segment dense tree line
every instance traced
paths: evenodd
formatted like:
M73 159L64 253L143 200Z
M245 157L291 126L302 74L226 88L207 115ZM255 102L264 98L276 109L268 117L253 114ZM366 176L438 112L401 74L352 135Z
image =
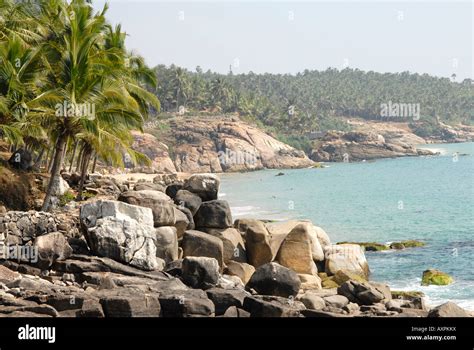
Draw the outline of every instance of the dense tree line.
M98 158L112 165L123 165L122 153L127 153L133 161L146 161L145 156L131 150L132 136L130 131L134 129L141 130L151 108L159 111L160 105L158 99L150 90L156 87L156 77L153 71L146 66L143 59L128 52L124 46L125 35L120 26L112 27L106 20L107 5L100 11L95 13L91 4L84 0L30 0L26 1L0 0L0 138L9 144L14 155L19 157L12 160L21 162L21 156L32 156L37 167L44 166L51 176L42 210L49 210L52 190L59 180L60 172L75 165L82 176L78 198L81 197L85 174Z
M435 77L425 74L368 72L348 68L341 70L331 68L324 71L305 71L296 75L284 74L219 74L209 71L203 72L198 66L194 72L173 65L168 67L161 65L155 68L159 83L156 92L165 111L179 111L180 106L193 110L217 112L236 112L241 115L250 117L267 127L289 137L312 131L324 131L330 129L346 129L347 125L341 117L358 117L368 119L382 119L396 121L411 121L397 117L388 117L381 115L381 105L390 103L420 104L420 121L430 123L440 120L449 124L465 123L471 124L474 117L474 86L469 78L461 82L455 82L451 79Z

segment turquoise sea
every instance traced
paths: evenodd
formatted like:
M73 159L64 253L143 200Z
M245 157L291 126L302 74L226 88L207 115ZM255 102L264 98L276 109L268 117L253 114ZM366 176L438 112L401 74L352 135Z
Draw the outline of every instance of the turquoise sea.
M389 283L392 289L425 291L429 305L435 305L450 300L470 310L474 309L474 143L436 144L419 146L440 151L441 156L423 157L408 157L356 163L328 163L328 169L271 170L222 175L221 198L229 201L235 218L247 217L282 220L296 218L309 219L326 230L333 242L352 241L388 242L412 239L426 241L426 247L406 249L401 251L366 252L372 274L370 279ZM452 275L456 281L448 286L432 286L424 287L420 285L422 273L427 268L437 268ZM282 171L284 176L275 176Z

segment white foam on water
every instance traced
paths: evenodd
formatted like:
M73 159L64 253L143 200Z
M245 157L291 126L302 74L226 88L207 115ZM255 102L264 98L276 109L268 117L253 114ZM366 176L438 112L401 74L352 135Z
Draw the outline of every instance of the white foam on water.
M474 311L474 300L461 297L457 297L459 293L456 290L453 286L457 283L456 282L450 285L444 286L438 286L434 285L426 286L421 286L421 277L416 279L404 282L397 282L389 283L391 290L410 291L420 291L424 293L427 306L431 307L435 307L447 302L450 301L467 310Z
M434 152L439 152L440 155L448 155L449 153L450 152L446 149L444 148L440 148L422 147L417 147L417 149L424 150L426 150Z

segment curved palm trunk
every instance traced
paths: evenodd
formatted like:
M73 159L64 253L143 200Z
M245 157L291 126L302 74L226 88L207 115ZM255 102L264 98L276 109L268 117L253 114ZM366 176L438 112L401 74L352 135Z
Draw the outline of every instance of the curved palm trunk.
M50 179L41 211L49 211L51 204L52 192L55 186L59 181L60 176L60 172L63 162L64 152L67 142L67 137L61 134L58 138L55 149L54 158L52 163L52 167Z
M97 152L95 155L93 164L92 169L92 173L95 173L96 166L98 157Z
M72 169L75 156L78 144L77 140L74 144L74 146L72 155L69 168L69 173L71 173Z
M87 172L92 154L92 151L89 146L84 151L81 167L81 178L79 186L78 193L76 200L80 201L83 200L82 195L85 179L87 175Z

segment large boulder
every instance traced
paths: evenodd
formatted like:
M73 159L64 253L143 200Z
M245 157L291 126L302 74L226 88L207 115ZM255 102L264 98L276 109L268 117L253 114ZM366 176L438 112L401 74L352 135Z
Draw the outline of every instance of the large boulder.
M228 202L223 200L212 200L207 202L203 202L194 217L196 228L227 228L232 227L232 217L230 208Z
M184 185L184 189L196 194L204 201L216 200L217 198L220 184L220 180L218 176L214 174L195 174L187 179Z
M300 277L301 284L300 288L303 290L318 290L322 289L322 282L320 277L316 275L306 274L298 274L299 279Z
M298 300L302 302L305 306L306 308L316 310L321 310L325 308L326 307L326 303L324 299L319 295L314 293L308 292L306 292L298 297Z
M174 208L175 223L174 226L177 230L177 233L178 237L182 237L182 236L186 230L190 229L194 229L194 224L192 216L189 218L187 214L182 210L180 210L176 208ZM187 207L182 209L187 210Z
M50 267L56 260L63 260L67 258L72 255L73 251L67 240L62 233L58 232L49 233L48 234L36 237L34 242L34 246L37 250L38 258L38 266L43 269Z
M207 257L216 259L220 267L222 268L224 263L223 256L223 244L220 239L203 232L198 231L194 230L187 230L184 235L182 241L183 256L186 257L194 256L195 257Z
M187 290L174 291L166 290L160 293L159 299L161 307L161 317L167 317L211 317L215 315L215 308L214 304L207 296L205 291L197 289L191 289Z
M208 289L216 286L219 280L219 265L216 259L212 258L204 257L185 257L182 264L182 277L184 282L188 285L193 288Z
M85 204L81 207L80 214L80 219L82 228L90 249L95 254L106 257L146 270L154 270L163 266L164 262L156 256L156 231L153 225L153 215L151 209L115 201L98 201Z
M326 273L333 275L340 270L344 270L358 274L365 278L367 278L369 274L369 267L362 247L354 244L342 244L338 245L325 246L325 254L326 258L325 265L325 269Z
M240 278L241 281L246 285L255 271L255 269L252 265L245 263L234 261L230 260L232 261L227 262L226 265L225 273L232 276L236 276Z
M317 275L317 269L313 260L312 247L312 242L307 229L307 225L299 224L293 228L284 240L278 252L276 259L281 265L291 269L296 272L302 274L310 274Z
M160 311L161 309L159 301L157 297L153 295L148 295L140 293L135 293L129 292L125 293L115 292L107 292L101 297L100 302L106 317L156 317L160 316Z
M316 233L316 235L321 246L323 248L331 244L331 243L330 239L328 235L321 227L315 226L314 225L314 229Z
M191 212L194 217L202 203L202 199L197 195L187 190L178 190L174 198L174 201L177 206L188 208Z
M450 302L446 302L446 303L440 305L430 310L428 317L470 317L470 315L465 310L454 303Z
M272 241L278 241L277 237L281 237L280 240L282 240L287 237L288 234L297 227L300 232L303 232L310 244L311 254L314 261L324 261L324 253L319 238L318 233L323 230L313 225L310 221L300 220L290 220L288 221L267 223L266 226L269 232L273 237ZM322 233L319 234L324 237Z
M248 220L245 226L246 230L245 235L246 240L245 243L246 248L247 256L249 263L256 267L258 267L262 265L270 262L273 260L274 256L270 243L271 241L271 237L268 231L263 222L256 220Z
M245 244L241 235L237 229L233 228L228 228L226 229L204 229L207 233L222 240L224 249L224 261L227 265L227 263L232 260L242 262L247 262L247 258L245 248Z
M305 308L304 304L298 300L288 299L281 297L264 295L262 296L251 296L244 298L243 309L251 313L251 317L300 317L302 312Z
M143 207L149 208L152 210L154 223L155 227L164 226L174 226L176 221L175 214L175 209L172 200L164 193L159 191L145 190L140 191L129 191L121 193L118 200L126 203Z
M246 286L249 289L254 289L259 294L278 296L284 297L295 296L297 295L301 284L300 280L297 274L293 271L276 263L268 263L259 267L252 276Z
M361 305L372 305L391 300L391 295L390 291L386 285L380 284L373 284L366 282L360 282L351 280L342 284L337 290L338 294L344 296L354 303Z
M242 290L221 289L219 288L213 288L206 291L206 292L210 300L212 300L215 306L216 315L221 315L225 313L228 308L233 306L238 308L242 308L244 301L245 297L249 294Z
M160 184L149 182L140 182L136 184L133 189L135 191L140 191L149 190L154 191L165 192L165 186L164 186Z
M156 256L162 259L167 263L178 259L178 239L177 235L176 228L171 226L164 226L156 228Z

